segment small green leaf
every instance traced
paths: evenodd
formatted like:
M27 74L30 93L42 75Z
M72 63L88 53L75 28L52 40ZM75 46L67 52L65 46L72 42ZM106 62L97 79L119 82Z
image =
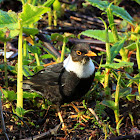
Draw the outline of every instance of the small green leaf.
M35 68L33 69L35 73L36 73L44 68L43 66L35 66L37 67L33 67Z
M39 47L35 46L28 46L28 51L35 54L35 53L40 54L41 54L41 49Z
M41 59L46 59L51 58L53 57L49 54L45 54L41 56Z
M20 107L17 107L16 110L16 114L17 112L18 116L23 116L27 113L32 111L34 110L26 110Z
M87 30L80 33L80 34L90 37L95 38L104 42L106 42L106 31L104 30ZM109 42L114 42L114 40L112 32L108 32L109 38Z
M43 6L48 7L50 7L55 0L47 0L43 5Z
M62 35L58 33L53 33L55 34L51 34L51 40L54 41L63 41L63 39L64 39Z
M126 67L131 66L132 67L134 63L130 62L126 62L122 61L123 62L118 63L104 64L101 65L101 67L112 69L118 69L122 67Z
M106 106L112 109L112 110L116 110L117 108L115 106L115 102L110 100L103 100L101 103Z
M26 77L34 75L35 74L31 71L30 70L28 66L26 65L24 65L23 68L23 75Z
M100 73L102 72L96 72L95 75L95 79L98 79L96 80L101 82L99 83L103 83L105 78L103 77L106 75L102 74Z
M136 43L132 43L128 45L129 46L124 47L125 49L132 50L136 49ZM139 45L140 47L140 42L138 43Z
M39 94L34 92L23 92L23 98L29 99L33 99L37 97L41 97L41 98L43 97Z
M131 94L132 90L132 88L131 87L127 87L127 88L120 89L119 94L119 98L121 98L125 97L130 94ZM115 92L112 94L112 98L115 98Z
M113 60L117 55L123 46L125 41L125 39L123 39L119 41L112 46L110 52L111 50L111 61L113 61Z

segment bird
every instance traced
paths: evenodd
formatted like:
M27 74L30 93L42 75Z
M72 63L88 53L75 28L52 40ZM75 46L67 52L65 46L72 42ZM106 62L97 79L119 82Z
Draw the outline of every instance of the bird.
M32 90L37 92L42 95L47 99L57 106L57 110L59 118L62 123L62 127L65 128L64 122L60 112L60 106L65 103L69 103L77 100L84 96L90 89L91 86L94 79L95 73L95 66L91 58L91 57L96 56L97 56L96 53L92 52L89 46L89 44L85 43L75 43L72 48L70 53L66 59L63 62L51 65L46 67L28 79L23 81L24 84L28 85L28 89L32 89Z

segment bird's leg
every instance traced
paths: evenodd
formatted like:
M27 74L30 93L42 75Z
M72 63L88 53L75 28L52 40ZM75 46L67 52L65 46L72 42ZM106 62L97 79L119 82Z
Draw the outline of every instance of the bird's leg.
M67 128L64 123L64 121L61 114L60 109L61 108L57 107L57 113L59 117L60 121L62 124L62 128L65 133L66 134L67 134L66 129Z

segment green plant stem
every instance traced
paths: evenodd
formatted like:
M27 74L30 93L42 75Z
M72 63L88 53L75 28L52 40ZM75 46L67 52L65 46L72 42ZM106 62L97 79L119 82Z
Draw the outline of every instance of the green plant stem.
M139 42L139 38L137 38L136 45L136 56L138 67L139 75L140 77L140 51ZM139 79L138 90L140 96L140 81Z
M4 64L5 78L5 85L7 89L8 87L8 77L7 68L7 64L6 51L6 42L4 42Z
M26 3L25 0L21 0L22 4L24 5Z
M61 53L61 57L60 61L63 62L64 60L65 53L66 41L66 37L64 36L62 49Z
M33 0L32 5L34 5L35 6L37 2L37 0Z
M117 31L114 21L113 13L112 12L110 8L110 6L107 11L107 14L109 22L110 27L113 34L113 35L115 42L119 41L119 37Z
M54 19L54 27L58 26L57 25L57 15L56 10L53 11Z
M111 56L110 47L109 38L107 25L105 24L106 38L106 64L110 64L111 62ZM104 88L107 88L109 84L109 75L110 69L106 68L105 71L105 79Z
M19 37L18 42L18 65L17 80L17 108L23 108L23 91L22 87L23 83L22 84L23 79L23 75L22 70L23 72L22 65L22 41L23 43L22 38L22 34L23 30L22 32L23 29L22 28L21 21L19 21L20 27ZM18 115L20 115L19 113Z
M134 123L134 119L131 112L129 112L129 116L131 120L132 126L135 127Z
M110 27L114 37L115 42L119 41L119 37L117 31L114 21L114 19L112 11L110 7L112 5L110 5L107 10L107 14L109 22Z
M37 64L37 66L40 66L40 63L39 58L37 53L35 53L35 57Z
M23 55L26 59L27 55L27 43L28 42L24 41L23 46Z
M110 7L112 5L110 5L107 10L107 14L109 22L110 27L113 34L114 39L115 43L119 41L119 37L117 31L114 21L114 19L112 11ZM120 54L122 58L122 62L123 61L127 62L128 58L127 60L127 54L124 48L123 47L120 51Z
M51 8L49 8L48 17L48 23L50 29L52 25L52 13Z
M120 117L119 112L119 94L120 88L121 74L119 70L118 75L118 79L116 88L115 99L115 106L114 115L115 113L116 126L118 125L119 119L119 115ZM116 127L116 130L119 136L119 132L118 128L120 127Z

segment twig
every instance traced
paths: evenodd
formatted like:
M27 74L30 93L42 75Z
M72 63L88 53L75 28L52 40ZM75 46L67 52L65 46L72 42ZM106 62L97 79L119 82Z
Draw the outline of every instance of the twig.
M93 40L92 38L92 40L78 39L69 39L69 42L76 42L87 43L91 43L96 44L105 45L105 42L104 42L97 40Z
M55 26L59 29L43 29L42 32L43 33L47 31L48 32L54 33L59 32L63 33L61 32L65 33L63 32L68 32L73 33L74 31L78 32L76 31L83 31L87 30L80 27L70 27L64 26L66 27L62 26L64 27L59 26Z
M67 10L66 12L70 14L72 16L76 16L74 17L82 18L80 19L88 22L89 21L94 22L91 24L95 23L93 24L101 27L103 27L103 24L101 20L96 17L93 18L93 17L88 16L76 13L77 12Z
M131 139L136 140L140 139L140 134L134 134L136 135L132 135L120 136L111 138L108 140L124 140Z
M55 128L48 130L48 131L38 135L34 136L33 135L33 140L36 140L44 138L49 136L52 135L56 134L61 124L62 123L58 124ZM24 139L20 139L23 140L31 140L31 137Z

